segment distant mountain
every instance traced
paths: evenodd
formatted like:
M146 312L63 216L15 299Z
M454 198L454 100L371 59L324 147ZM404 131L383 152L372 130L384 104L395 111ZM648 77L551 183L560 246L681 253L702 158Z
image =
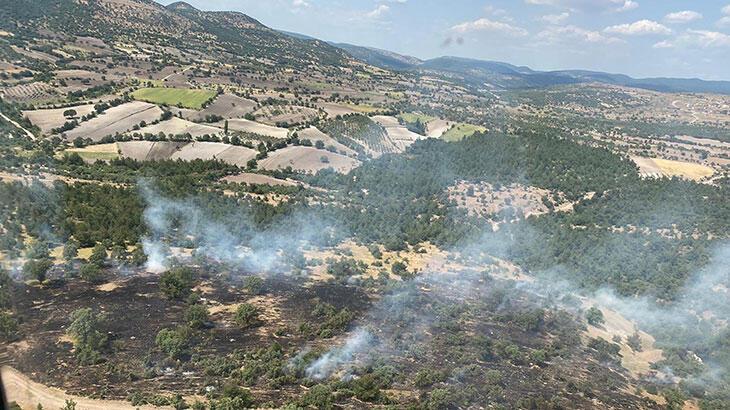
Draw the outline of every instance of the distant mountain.
M411 69L423 63L420 59L414 57L403 55L385 50L374 48L358 46L344 43L332 43L334 46L344 50L357 59L374 66L386 69L399 71Z
M185 2L176 2L165 7L151 0L13 0L0 2L0 29L17 33L33 34L41 29L67 35L95 36L105 40L126 42L130 40L160 45L177 47L183 50L195 50L222 60L237 61L242 59L254 62L269 61L273 64L292 66L306 66L312 64L335 66L347 65L350 60L349 54L320 40L306 41L285 35L262 24L253 18L238 12L209 12L199 10Z

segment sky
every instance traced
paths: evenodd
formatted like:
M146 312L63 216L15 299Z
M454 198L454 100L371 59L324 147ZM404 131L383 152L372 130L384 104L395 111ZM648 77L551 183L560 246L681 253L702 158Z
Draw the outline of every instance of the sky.
M448 55L486 60L502 61L539 70L584 69L626 74L636 77L674 77L730 80L730 0L477 0L186 0L192 5L202 10L230 10L243 12L273 28L305 34L325 40L380 48L425 59ZM165 5L173 0L159 0Z

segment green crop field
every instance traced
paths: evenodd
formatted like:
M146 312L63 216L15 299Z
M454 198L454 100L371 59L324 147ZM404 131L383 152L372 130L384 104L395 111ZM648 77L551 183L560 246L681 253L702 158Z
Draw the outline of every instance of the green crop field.
M484 127L470 124L461 123L454 126L448 130L443 134L441 138L446 141L452 142L459 141L464 138L471 136L477 132L482 132L487 130Z
M408 123L414 123L418 120L425 124L434 119L434 117L418 113L403 113L398 115L398 119L399 118Z
M211 90L186 89L170 88L142 88L132 92L132 97L139 100L157 104L163 104L173 106L179 106L194 109L201 109L205 103L212 99L216 96L216 92Z

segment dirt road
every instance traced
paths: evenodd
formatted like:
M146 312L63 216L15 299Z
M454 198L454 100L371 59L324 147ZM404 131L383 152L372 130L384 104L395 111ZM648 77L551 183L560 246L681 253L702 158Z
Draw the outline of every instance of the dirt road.
M17 128L23 131L27 136L33 140L37 139L36 138L34 134L20 125L20 124L9 118L1 112L0 113L0 117L7 121Z
M140 409L144 410L165 409L171 409L171 407L137 406L132 406L129 402L112 400L95 400L69 395L56 388L51 388L35 382L16 370L8 366L3 366L0 370L0 377L9 402L15 402L23 409L36 409L39 403L45 409L59 409L65 407L65 401L70 399L76 402L76 408L80 410L127 410Z

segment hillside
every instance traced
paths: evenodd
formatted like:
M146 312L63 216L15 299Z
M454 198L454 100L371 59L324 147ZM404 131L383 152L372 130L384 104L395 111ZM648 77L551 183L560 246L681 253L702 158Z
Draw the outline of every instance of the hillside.
M174 3L165 7L151 0L92 0L82 3L72 0L19 0L0 4L1 28L7 31L29 35L41 28L67 35L98 37L106 41L137 41L148 42L162 46L173 46L232 61L241 58L251 61L267 61L278 64L295 65L345 65L348 57L341 51L323 42L317 41L302 41L282 34L263 25L253 18L239 12L206 12L198 10L184 2Z

